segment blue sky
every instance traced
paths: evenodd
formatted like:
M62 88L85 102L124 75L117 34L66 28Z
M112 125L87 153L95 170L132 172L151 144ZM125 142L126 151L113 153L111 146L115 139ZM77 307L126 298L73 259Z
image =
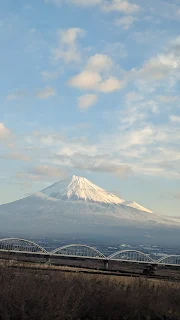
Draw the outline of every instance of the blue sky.
M7 0L0 3L0 38L1 42L0 61L1 78L0 95L0 156L1 160L0 185L0 204L12 201L42 189L52 183L72 174L78 174L86 177L102 187L119 195L127 200L134 200L154 211L175 216L180 215L180 92L180 7L179 0L164 1L124 0Z

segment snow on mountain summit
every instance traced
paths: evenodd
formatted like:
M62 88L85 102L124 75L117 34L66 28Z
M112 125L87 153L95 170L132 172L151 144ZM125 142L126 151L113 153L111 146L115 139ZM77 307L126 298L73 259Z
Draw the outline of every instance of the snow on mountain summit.
M102 203L111 204L120 204L124 202L124 200L112 194L97 186L85 178L73 175L72 177L58 182L47 188L41 191L41 192L49 197L57 199L66 200L64 199L75 200L82 200Z
M74 175L71 177L60 181L41 191L41 195L53 200L72 200L70 201L78 200L82 200L88 202L92 202L110 204L122 205L128 207L130 207L139 211L149 213L153 213L150 210L133 201L126 201L94 184L86 178Z
M0 206L0 213L1 229L6 231L22 232L22 228L31 234L35 233L39 234L39 230L43 230L48 235L56 234L60 232L70 234L74 232L84 236L84 232L93 235L95 227L98 237L101 231L103 236L106 232L113 237L115 232L119 236L121 229L123 237L127 230L130 230L129 236L135 233L139 237L140 232L139 228L149 230L151 236L153 230L159 228L164 231L164 227L180 228L180 224L177 219L172 219L158 215L134 202L127 202L117 196L112 194L97 186L85 178L76 176L73 176L64 180L60 181L37 193L11 203Z

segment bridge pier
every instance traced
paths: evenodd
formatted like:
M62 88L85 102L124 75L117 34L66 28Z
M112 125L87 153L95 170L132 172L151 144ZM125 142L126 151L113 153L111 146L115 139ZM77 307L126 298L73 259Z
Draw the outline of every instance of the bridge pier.
M46 260L46 264L49 265L51 265L51 255L50 255L48 256L47 256Z
M104 269L107 270L108 270L109 266L109 260L105 260L103 261L104 263Z

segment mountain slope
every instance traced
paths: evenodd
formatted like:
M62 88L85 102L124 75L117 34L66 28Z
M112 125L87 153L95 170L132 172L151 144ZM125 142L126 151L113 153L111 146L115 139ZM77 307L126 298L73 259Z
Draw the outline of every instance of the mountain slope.
M125 238L130 239L133 233L138 239L143 229L150 230L161 230L164 232L165 228L176 228L180 225L177 221L162 217L156 214L136 203L132 202L128 203L114 195L95 185L86 179L81 177L73 176L72 178L61 181L37 193L23 199L7 204L0 206L0 233L8 232L19 234L23 232L31 234L53 235L56 234L61 235L62 233L71 234L75 232L79 235L83 234L90 235L95 234L114 237L115 232L118 237L125 232Z
M134 201L125 201L123 204L129 207L135 208L135 209L146 212L150 213L154 213L152 211L142 206Z
M41 191L43 193L48 196L56 199L67 200L65 199L74 200L80 199L79 200L98 202L103 203L108 203L119 204L124 202L124 200L112 194L97 186L85 178L73 175L72 178L69 178L56 183L49 187Z

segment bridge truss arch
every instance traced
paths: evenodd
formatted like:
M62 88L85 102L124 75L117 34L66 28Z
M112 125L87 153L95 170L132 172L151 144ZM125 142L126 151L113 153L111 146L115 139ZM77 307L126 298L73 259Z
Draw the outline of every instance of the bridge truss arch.
M180 255L168 255L166 256L165 256L159 259L158 262L158 263L163 264L178 265L180 265Z
M35 253L47 253L47 252L44 248L37 244L32 241L26 240L27 239L15 238L7 238L3 239L0 239L0 250L11 251L19 251Z
M86 257L101 258L106 258L105 255L96 249L90 246L81 244L72 244L64 246L58 248L53 251L52 250L52 254L72 256Z
M154 262L154 261L149 255L139 251L133 250L123 250L116 252L110 255L108 258L114 260L129 261L146 262Z

